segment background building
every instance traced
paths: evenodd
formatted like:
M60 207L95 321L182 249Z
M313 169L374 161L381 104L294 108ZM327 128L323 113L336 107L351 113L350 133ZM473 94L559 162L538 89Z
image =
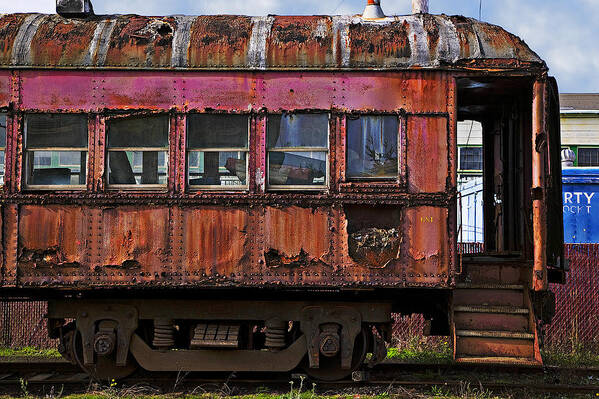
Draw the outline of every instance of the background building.
M595 216L599 216L599 162L599 94L579 94L569 93L560 95L562 148L571 150L574 154L572 167L564 170L564 210L565 242L570 243L584 243L599 242L599 221ZM458 218L461 223L459 241L465 243L483 243L483 211L482 200L483 181L482 177L483 161L482 138L482 125L475 121L463 121L458 123L458 181L460 194L459 207L460 213Z

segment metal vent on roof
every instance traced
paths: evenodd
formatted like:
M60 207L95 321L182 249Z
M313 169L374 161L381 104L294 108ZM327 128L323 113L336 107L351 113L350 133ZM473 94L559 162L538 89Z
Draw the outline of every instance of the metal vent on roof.
M380 5L380 0L367 0L367 4L362 16L363 19L373 20L385 18L385 15Z
M74 18L85 18L90 16L94 14L92 5L91 0L56 0L56 10L57 14L65 17Z

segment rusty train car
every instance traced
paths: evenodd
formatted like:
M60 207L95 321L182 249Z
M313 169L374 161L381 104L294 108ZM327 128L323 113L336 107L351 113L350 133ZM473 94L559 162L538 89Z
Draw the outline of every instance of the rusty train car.
M48 299L48 324L51 337L60 338L62 354L99 378L122 378L139 367L152 371L289 371L301 366L317 379L339 379L362 366L368 352L372 361L383 359L394 312L425 314L430 334L451 335L456 362L540 365L540 326L551 319L552 300L547 281L563 281L559 108L556 83L545 64L522 40L499 27L466 17L429 14L425 8L406 16L383 16L377 1L370 1L363 16L180 16L94 15L88 1L58 1L58 14L5 14L0 16L0 120L5 170L1 200L2 295ZM485 251L476 255L458 254L456 127L459 120L480 120L484 133L484 181Z

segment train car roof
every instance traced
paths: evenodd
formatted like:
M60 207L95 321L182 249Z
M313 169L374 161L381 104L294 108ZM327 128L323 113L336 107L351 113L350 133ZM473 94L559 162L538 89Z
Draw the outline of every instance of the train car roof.
M132 15L116 15L94 16L84 19L66 18L56 14L2 14L0 18L0 68L186 69L195 70L249 69L258 70L342 70L379 69L384 70L425 69L509 69L546 68L545 62L519 38L498 26L459 16L422 14L390 17L375 21L364 20L359 16L274 16L258 17L223 15L205 16L175 16L155 17Z

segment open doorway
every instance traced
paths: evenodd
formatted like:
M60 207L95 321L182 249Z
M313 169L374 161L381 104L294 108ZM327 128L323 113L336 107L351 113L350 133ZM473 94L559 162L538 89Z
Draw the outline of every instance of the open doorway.
M458 87L458 237L459 249L461 253L516 257L529 255L532 247L531 203L530 198L531 172L532 80L524 78L462 78L457 81Z

